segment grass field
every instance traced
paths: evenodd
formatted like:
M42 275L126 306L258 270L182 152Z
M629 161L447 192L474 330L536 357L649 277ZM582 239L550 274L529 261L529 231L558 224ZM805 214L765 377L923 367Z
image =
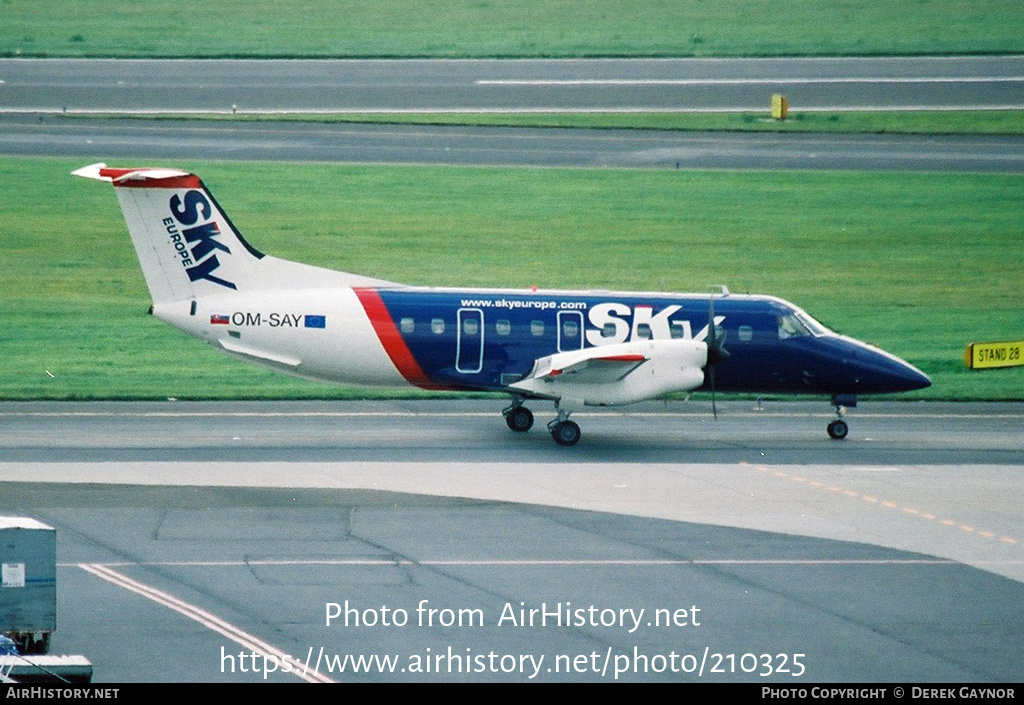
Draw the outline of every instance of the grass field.
M737 292L771 293L794 301L837 330L875 343L915 363L933 376L934 386L919 395L925 398L1024 399L1024 370L969 372L961 357L968 342L1024 338L1024 308L1019 304L1024 268L1020 235L1024 221L1024 175L821 172L751 172L308 165L256 163L175 163L200 173L238 226L259 249L279 256L413 284L693 291L724 283ZM0 271L3 329L0 399L355 397L359 392L295 380L232 361L144 314L150 302L111 188L69 176L81 161L0 157Z
M871 0L649 0L628 4L616 0L307 0L285 3L262 0L151 0L134 4L107 0L0 0L0 56L181 57L476 57L870 55L985 53L1015 53L1024 50L1024 11L1018 0L921 0L899 3Z

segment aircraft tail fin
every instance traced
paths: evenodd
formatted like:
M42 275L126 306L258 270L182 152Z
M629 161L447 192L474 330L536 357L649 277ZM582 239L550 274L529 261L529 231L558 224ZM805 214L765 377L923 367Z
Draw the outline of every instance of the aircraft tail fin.
M73 175L110 182L114 187L154 304L220 295L281 288L380 285L387 282L269 257L252 247L236 228L199 177L188 172L162 168L111 169L104 164L94 164L75 171Z

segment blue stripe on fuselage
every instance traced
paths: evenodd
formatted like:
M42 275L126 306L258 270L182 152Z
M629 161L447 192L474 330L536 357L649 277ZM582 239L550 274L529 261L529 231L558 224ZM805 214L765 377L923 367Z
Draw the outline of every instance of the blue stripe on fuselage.
M709 310L709 295L640 294L575 292L525 292L407 289L383 289L378 292L392 321L423 373L439 387L500 391L529 373L537 359L556 353L644 339L706 338ZM729 355L716 367L716 388L721 391L756 393L855 394L898 392L925 387L930 383L926 376L900 359L859 342L833 334L790 303L773 297L729 294L714 297L714 310Z
M412 290L379 290L380 296L408 348L425 373L439 385L475 389L501 389L530 372L536 359L559 352L649 338L659 339L705 337L710 299L702 295L620 294ZM793 313L795 307L772 297L730 295L715 298L714 313L720 319L730 357L718 366L716 384L722 391L830 391L808 386L808 375L791 358L820 339L808 336L801 347L796 340L780 340L778 316ZM817 370L811 377L827 378L824 370Z

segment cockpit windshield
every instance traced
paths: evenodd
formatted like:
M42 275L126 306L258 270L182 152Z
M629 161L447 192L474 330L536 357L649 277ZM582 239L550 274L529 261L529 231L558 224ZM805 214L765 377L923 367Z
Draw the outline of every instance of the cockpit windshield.
M803 311L797 310L790 313L783 314L778 316L778 334L780 339L784 339L809 336L820 337L832 332Z

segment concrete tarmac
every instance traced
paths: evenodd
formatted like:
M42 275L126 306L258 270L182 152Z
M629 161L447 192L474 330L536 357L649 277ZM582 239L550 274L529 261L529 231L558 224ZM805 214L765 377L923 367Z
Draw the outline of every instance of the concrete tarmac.
M625 412L578 414L585 438L574 448L557 447L542 429L545 409L537 405L538 428L527 434L510 433L499 416L500 399L387 402L0 404L0 506L58 527L60 624L53 648L92 657L98 681L259 681L266 680L475 681L648 681L815 683L1019 682L1024 674L1019 657L1024 621L1016 607L1024 595L1024 540L1022 404L863 403L848 415L852 434L842 443L826 438L827 404L727 402L714 422L704 401L641 405Z

